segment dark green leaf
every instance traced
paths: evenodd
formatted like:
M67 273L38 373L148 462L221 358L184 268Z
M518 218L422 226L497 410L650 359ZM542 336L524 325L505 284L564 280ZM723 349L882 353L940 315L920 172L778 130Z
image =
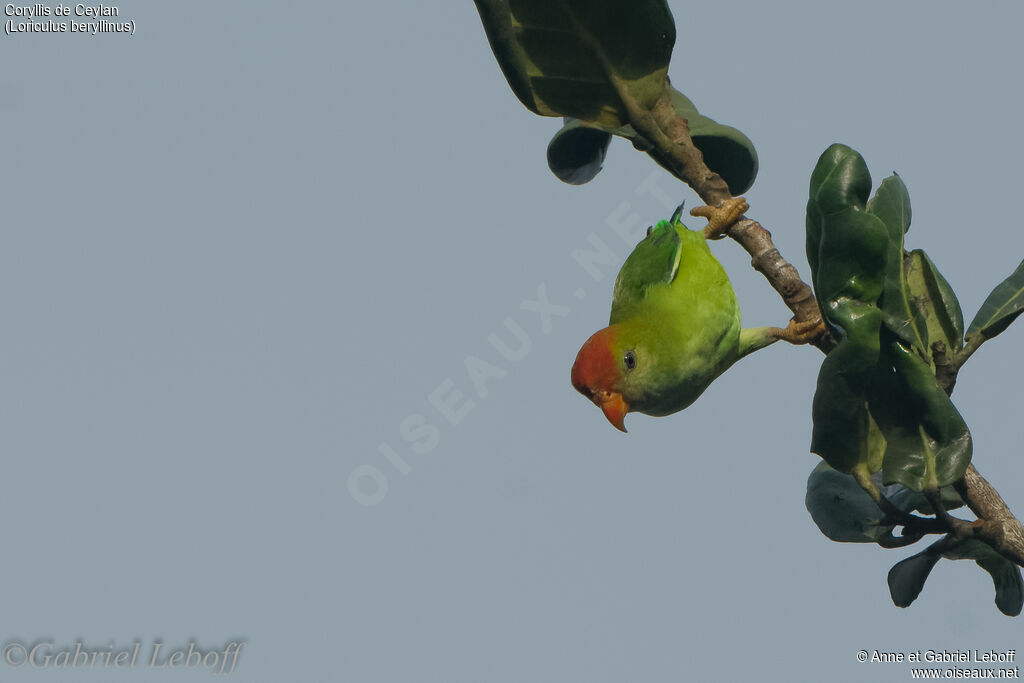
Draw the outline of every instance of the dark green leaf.
M492 50L506 79L517 98L529 109L537 114L539 105L535 102L528 73L529 59L518 40L514 28L508 0L474 0L477 8Z
M814 287L825 321L839 333L839 342L822 363L812 407L813 424L811 449L837 470L848 473L859 463L867 465L872 452L869 436L872 424L866 403L866 394L871 374L878 361L881 317L877 304L884 283L887 240L885 226L880 219L865 210L865 202L870 189L870 176L861 156L846 146L833 145L821 157L812 175L807 212L807 250Z
M912 272L920 273L922 281L921 292L918 296L918 303L924 307L924 315L927 322L928 336L931 341L941 340L945 342L948 352L954 355L963 348L964 322L961 307L953 290L934 264L923 250L913 250L911 256L913 265Z
M857 152L842 144L832 144L821 156L812 173L810 184L810 200L817 205L819 213L823 216L838 212L850 207L865 208L871 187L871 178L865 162Z
M884 345L878 368L871 383L868 400L870 410L886 439L886 452L883 463L883 480L886 484L897 483L915 491L949 485L962 477L971 457L971 439L965 423L946 393L938 384L930 365L896 339L888 339Z
M842 329L848 336L860 324L861 306L874 307L882 291L886 254L886 228L882 221L865 210L865 202L870 189L870 175L861 156L846 146L836 144L831 146L820 158L812 174L807 212L807 251L815 291L827 322ZM846 302L855 302L852 311L846 306ZM872 324L873 334L878 330Z
M708 167L720 175L727 184L731 194L735 196L744 194L753 184L758 171L758 158L752 142L741 132L735 128L718 124L701 116L691 124L691 136L695 145L701 152ZM667 168L667 163L658 162Z
M842 472L851 472L858 463L866 463L870 454L865 441L870 417L863 399L863 387L850 381L843 371L846 354L833 355L834 351L823 361L812 406L812 437L810 450L820 456L831 466Z
M890 569L887 579L891 597L895 605L899 607L908 607L920 594L931 571L941 557L933 546L920 553L899 562Z
M899 176L894 174L882 182L868 206L868 211L880 218L885 224L889 242L884 291L879 303L886 325L908 343L914 346L922 354L928 354L929 342L926 323L922 311L915 305L914 294L908 281L910 264L904 250L904 238L911 221L911 209L909 196L906 188Z
M1024 310L1024 260L1013 273L990 293L967 330L967 336L981 335L985 339L989 339L997 335L1007 328Z
M876 504L851 475L839 472L823 462L814 469L808 478L805 504L814 522L825 536L836 542L874 542L887 531L891 531L893 526L879 526L883 514Z
M613 0L475 0L492 49L513 91L526 107L538 114L548 116L572 116L610 131L628 122L624 97L639 109L650 109L662 94L667 83L667 70L675 40L675 25L665 0L640 0L630 3Z
M872 198L867 205L867 210L881 219L886 226L891 238L895 237L897 241L902 242L903 236L909 230L912 214L909 194L901 178L896 173L882 181Z
M893 484L883 487L883 493L889 501L899 509L906 513L919 512L926 515L934 515L935 511L925 495L921 492L911 490L898 484ZM940 488L940 494L943 506L947 512L961 507L965 504L952 486Z
M821 246L821 233L826 216L851 208L863 207L870 191L870 175L862 157L850 148L840 144L833 144L820 157L812 173L810 184L810 194L806 210L806 253L809 263L815 291L821 301L817 278L819 271L819 254Z
M547 157L549 168L561 180L569 184L580 185L592 180L601 169L612 135L600 129L587 126L577 119L567 118L564 127L552 139L548 146Z
M995 589L995 602L999 610L1008 616L1016 616L1020 614L1024 603L1024 584L1019 567L1001 555L990 546L976 539L967 539L944 551L942 556L951 559L972 559L983 569L991 575Z
M845 328L835 309L842 301L853 301L874 308L882 289L886 254L885 249L884 228L877 218L857 207L851 206L844 210L824 216L819 228L817 269L813 276L815 291L827 304L822 311L829 323Z

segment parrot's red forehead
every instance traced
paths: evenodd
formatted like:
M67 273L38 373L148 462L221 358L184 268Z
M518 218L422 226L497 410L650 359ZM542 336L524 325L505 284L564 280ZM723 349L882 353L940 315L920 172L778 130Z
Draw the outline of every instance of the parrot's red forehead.
M621 377L614 353L614 332L610 326L595 333L582 346L572 367L571 380L574 387L588 397L598 390L611 391Z

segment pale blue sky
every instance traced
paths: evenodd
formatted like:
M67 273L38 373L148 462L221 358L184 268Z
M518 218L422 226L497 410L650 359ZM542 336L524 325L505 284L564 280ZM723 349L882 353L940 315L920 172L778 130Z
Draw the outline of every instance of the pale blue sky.
M630 250L613 225L646 226L696 197L623 141L614 141L602 174L582 188L561 184L546 168L544 149L559 122L526 112L502 78L471 3L253 3L122 3L121 16L136 21L136 35L0 35L3 217L0 233L0 430L6 467L0 481L0 518L6 519L2 642L107 646L247 643L229 680L354 682L901 681L911 677L907 664L859 664L857 650L1021 649L1021 623L996 611L990 579L971 563L941 563L911 609L893 607L884 581L888 567L911 552L831 543L817 531L803 506L805 479L819 459L808 453L810 401L820 353L778 344L738 364L687 411L669 418L628 417L629 435L618 434L568 383L578 346L607 320L614 267L596 281L571 258L596 235L622 260ZM844 142L864 154L876 183L896 169L909 187L915 215L908 244L925 248L957 291L967 318L1024 256L1018 207L1021 143L1018 34L1024 11L1014 3L672 3L679 35L669 75L705 114L745 131L759 150L761 171L747 199L784 254L806 276L803 230L808 177L818 156L831 142ZM1017 512L1024 514L1020 362L1022 323L972 357L953 395L974 435L975 462ZM736 244L712 245L735 282L747 325L784 324L789 313ZM3 681L206 680L206 671L20 670L0 661ZM389 487L378 505L360 505L349 492L349 475L371 466ZM638 190L647 181L669 194L672 206ZM538 315L539 290L558 310Z

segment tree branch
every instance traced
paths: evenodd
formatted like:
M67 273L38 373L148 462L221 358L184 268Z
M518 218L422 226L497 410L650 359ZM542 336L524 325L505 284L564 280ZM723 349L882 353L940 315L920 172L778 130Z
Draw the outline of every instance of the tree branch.
M931 345L932 355L932 359L935 366L936 379L946 392L950 396L955 385L959 366L954 364L950 359L947 351L946 344L942 341L936 341Z
M968 467L962 480L955 483L954 487L972 512L979 518L974 524L974 535L987 543L1005 557L1020 566L1024 567L1024 526L1012 513L1000 495L984 477L980 474L972 463ZM947 365L944 344L940 356L936 362L936 372L939 383L949 396L952 392L962 360L949 368L943 367L939 361L944 361ZM965 348L959 357L964 360L981 344L978 342Z
M972 463L968 467L963 479L955 484L955 488L978 519L974 524L974 535L987 543L1005 557L1020 566L1024 567L1024 526L1014 516L1000 495L978 471Z

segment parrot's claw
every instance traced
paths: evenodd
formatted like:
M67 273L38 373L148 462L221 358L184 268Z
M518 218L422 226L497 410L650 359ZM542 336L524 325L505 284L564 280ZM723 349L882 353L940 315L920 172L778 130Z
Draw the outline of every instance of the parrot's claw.
M790 343L796 345L807 344L812 342L827 331L827 329L823 321L820 319L810 321L798 322L792 318L785 329L777 328L772 328L772 333L776 338Z
M721 205L716 207L708 206L702 206L692 209L689 214L696 217L707 217L708 223L704 229L705 238L709 240L721 239L737 220L749 209L749 205L743 197L734 197L724 201Z

